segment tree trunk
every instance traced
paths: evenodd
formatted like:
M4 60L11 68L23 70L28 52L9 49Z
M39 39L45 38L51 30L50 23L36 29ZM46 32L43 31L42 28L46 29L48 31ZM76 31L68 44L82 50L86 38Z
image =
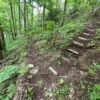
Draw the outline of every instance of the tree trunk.
M12 23L13 25L12 24L13 28L13 31L12 36L14 40L16 37L16 31L15 27L14 14L12 4L11 0L9 2L11 14Z
M18 5L19 17L19 35L21 31L21 25L22 27L21 22L21 11L20 0L19 0Z
M44 27L45 19L45 4L43 7L43 13L42 24L42 28L44 31Z
M24 0L24 30L26 34L26 27L27 29L26 21L27 17L26 19L27 15L26 6L26 0Z
M14 22L15 34L15 39L17 36L17 30L16 17L16 7L14 5L13 9L14 17Z
M34 10L33 5L32 3L32 8L31 19L32 21L31 26L33 29L33 8Z
M67 0L65 0L64 5L64 13L63 17L61 21L61 26L64 24L65 18L67 7Z
M26 17L27 27L28 31L30 26L29 23L29 15L28 10L28 6L26 6Z
M64 15L66 13L67 5L67 0L65 0L64 5Z
M3 60L5 53L5 43L4 36L3 29L0 23L0 60Z

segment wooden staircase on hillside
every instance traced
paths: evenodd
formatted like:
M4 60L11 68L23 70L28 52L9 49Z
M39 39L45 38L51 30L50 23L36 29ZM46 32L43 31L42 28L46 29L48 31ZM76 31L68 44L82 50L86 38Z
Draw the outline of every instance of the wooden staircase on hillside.
M84 31L84 32L75 39L73 40L72 44L68 47L67 51L72 52L74 54L79 55L86 50L88 42L89 43L93 38L94 40L94 38L96 35L96 30L91 26L89 27L85 30Z

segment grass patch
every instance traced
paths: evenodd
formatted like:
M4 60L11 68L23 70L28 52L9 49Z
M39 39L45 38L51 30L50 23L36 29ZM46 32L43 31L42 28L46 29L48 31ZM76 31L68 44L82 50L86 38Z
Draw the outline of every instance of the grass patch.
M5 69L0 70L0 84L9 79L15 75L18 75L19 71L18 67L15 65L11 65L4 68Z
M65 99L69 93L69 87L67 85L63 85L65 86L59 88L54 91L54 96L56 99L57 100L65 100Z

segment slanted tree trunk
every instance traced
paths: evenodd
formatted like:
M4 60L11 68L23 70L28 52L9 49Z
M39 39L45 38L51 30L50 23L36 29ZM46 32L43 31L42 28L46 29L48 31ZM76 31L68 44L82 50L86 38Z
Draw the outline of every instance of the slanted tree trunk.
M0 60L3 60L5 53L5 43L4 36L3 29L0 23Z

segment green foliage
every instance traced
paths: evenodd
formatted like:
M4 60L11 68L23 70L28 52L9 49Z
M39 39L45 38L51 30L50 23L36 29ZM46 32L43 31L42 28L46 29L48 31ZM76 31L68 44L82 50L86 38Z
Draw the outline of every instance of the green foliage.
M32 99L33 97L33 88L29 87L27 90L27 100L34 100Z
M12 76L17 75L18 75L19 71L18 67L15 65L10 65L6 67L0 71L0 84L5 81L12 77Z
M15 40L10 39L12 40L7 39L6 41L6 45L7 55L10 55L6 57L10 57L11 60L12 58L15 59L14 57L16 54L16 58L17 57L19 62L22 62L24 59L27 53L26 52L28 48L26 48L26 46L28 43L27 37L23 36L21 36Z
M54 91L54 96L56 99L57 100L64 100L67 96L69 93L69 87L67 85L63 85L65 86L59 88Z
M90 94L90 100L99 100L100 98L100 84L98 84L94 85L92 88L91 87L89 92Z
M46 30L50 30L53 31L55 27L55 22L53 21L46 21L45 24L46 28L45 26Z
M85 17L80 18L82 17L80 17L75 19L74 19L65 23L64 26L63 26L60 28L59 29L58 31L60 31L55 34L54 35L52 38L53 41L50 41L54 43L52 44L57 48L65 48L70 45L70 44L73 39L74 38L78 36L76 35L79 35L82 31L84 28L85 21Z
M89 75L91 76L95 76L100 69L100 65L98 64L94 65L91 65L89 69L88 70Z
M19 74L19 70L17 66L15 65L10 65L8 66L7 66L1 70L0 71L0 100L11 100L15 92L16 88L14 82L11 81L12 77L14 77L14 76Z
M58 80L59 85L60 84L64 84L65 81L61 78L62 79Z
M20 47L25 47L26 43L27 45L27 40L25 39L28 39L24 36L22 35L15 40L9 39L11 40L7 39L6 42L6 47L8 51L14 50L17 49L18 50L19 49L23 49L18 47L22 46Z
M91 41L90 43L88 43L87 47L92 47L96 46L96 42L97 44L96 40Z
M63 49L67 48L67 45L68 47L73 39L74 38L78 36L76 35L78 35L82 32L84 28L86 23L87 23L87 17L82 15L82 16L79 17L74 19L68 20L67 21L62 27L57 26L59 25L54 25L54 22L52 21L47 21L46 24L46 30L41 33L37 35L37 41L40 41L41 44L41 42L43 43L42 41L46 41L44 43L44 46L42 47L50 48ZM36 41L36 38L35 39Z
M100 29L99 27L96 31L96 39L98 39L99 41L100 37ZM100 23L100 22L99 21L99 23Z
M12 98L14 94L16 89L15 84L10 83L9 87L7 89L7 94L9 95L6 95L10 98Z
M10 83L9 85L5 87L3 83L3 85L0 85L0 100L11 100L13 97L16 90L15 84L14 83ZM5 93L6 91L6 95Z
M61 10L57 8L54 8L50 10L47 17L47 20L50 20L56 22L56 23L59 22L59 15L61 12Z
M97 44L99 44L100 34L100 30L99 27L96 31L96 36L94 40L93 40L89 43L88 43L87 47L97 47Z
M20 71L19 71L21 75L27 75L29 71L29 69L26 65L25 67L21 67Z

